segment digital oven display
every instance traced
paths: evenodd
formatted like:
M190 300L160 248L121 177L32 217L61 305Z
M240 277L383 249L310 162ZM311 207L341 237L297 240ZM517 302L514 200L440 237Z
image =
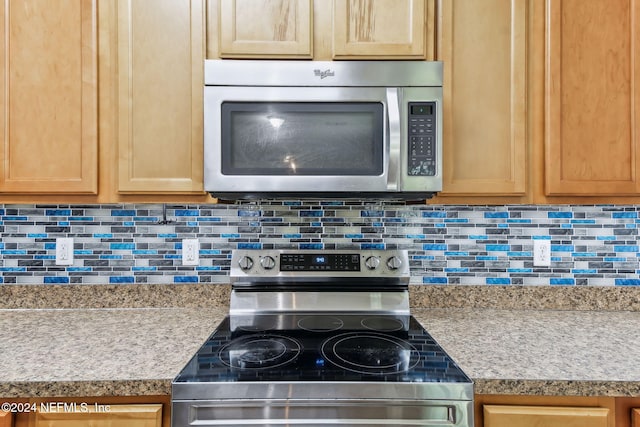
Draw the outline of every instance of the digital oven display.
M351 254L347 253L341 254L289 254L285 253L281 255L280 266L280 271L356 271L360 271L360 256L357 254Z

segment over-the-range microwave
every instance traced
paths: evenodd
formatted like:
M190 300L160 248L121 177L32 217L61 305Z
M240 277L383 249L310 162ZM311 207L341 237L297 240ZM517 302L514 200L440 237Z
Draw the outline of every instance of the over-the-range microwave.
M286 198L339 198L419 200L429 198L442 187L442 63L426 61L314 61L229 60L206 60L204 98L204 167L205 189L215 197L228 200Z

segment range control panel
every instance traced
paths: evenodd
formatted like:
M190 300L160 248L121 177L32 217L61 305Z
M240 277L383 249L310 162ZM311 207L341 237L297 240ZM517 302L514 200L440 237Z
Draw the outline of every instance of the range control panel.
M408 166L407 171L410 176L435 176L437 171L436 158L436 102L410 102L408 105Z
M397 277L410 276L408 251L404 250L355 250L235 250L232 254L230 276L232 280L236 278L287 277L294 278L317 277Z

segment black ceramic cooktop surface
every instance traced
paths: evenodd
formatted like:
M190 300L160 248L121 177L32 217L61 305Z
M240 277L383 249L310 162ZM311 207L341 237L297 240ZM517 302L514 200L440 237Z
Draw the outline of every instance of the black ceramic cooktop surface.
M472 382L419 323L411 316L333 314L288 314L226 317L175 379L177 383L234 382L282 382L345 381L421 383L430 382L468 383Z

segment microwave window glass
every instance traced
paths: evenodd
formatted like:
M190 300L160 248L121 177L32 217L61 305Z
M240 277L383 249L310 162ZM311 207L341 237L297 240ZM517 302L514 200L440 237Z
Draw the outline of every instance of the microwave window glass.
M378 175L383 173L384 133L384 107L380 102L360 103L348 103L232 102L223 102L222 107L222 173L228 175Z

